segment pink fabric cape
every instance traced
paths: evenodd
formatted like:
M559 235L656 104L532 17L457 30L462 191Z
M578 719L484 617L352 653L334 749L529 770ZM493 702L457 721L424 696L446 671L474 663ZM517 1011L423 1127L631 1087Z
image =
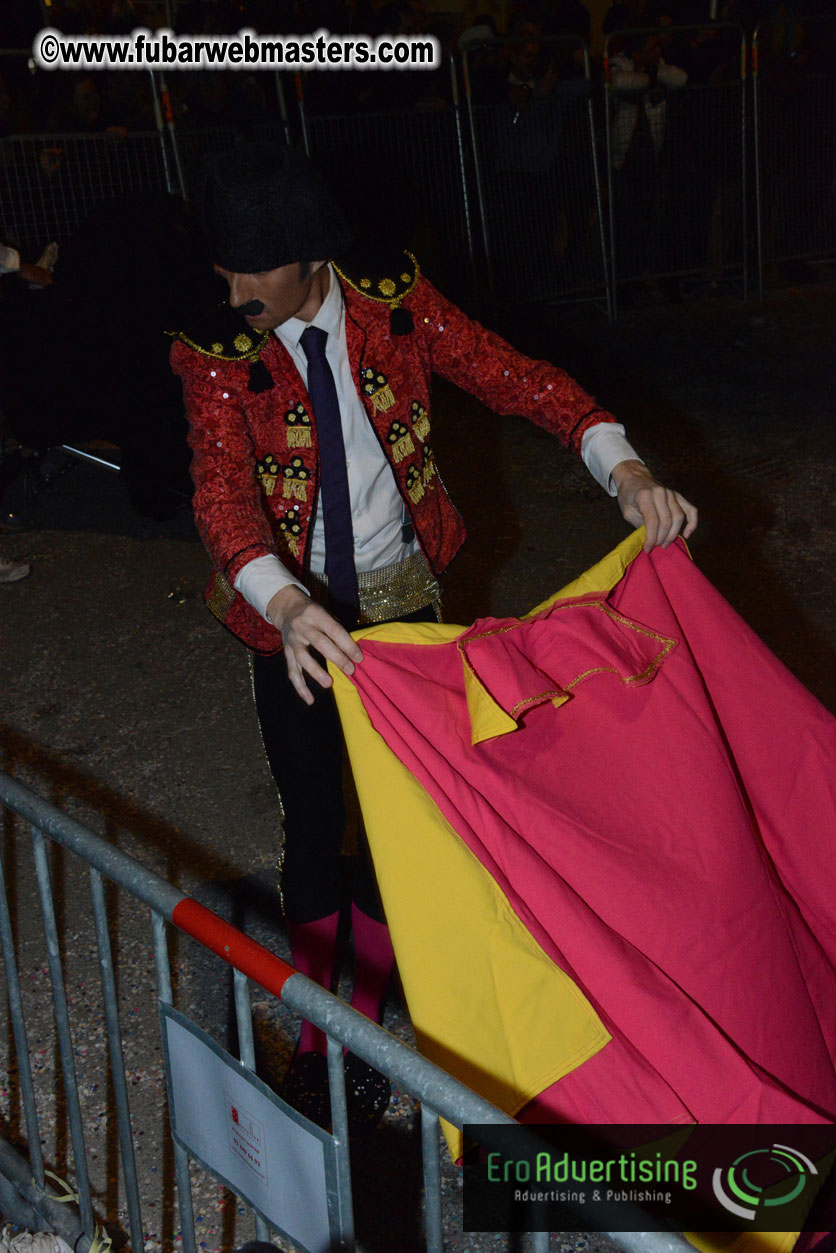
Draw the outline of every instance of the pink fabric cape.
M480 621L451 644L404 646L363 639L364 660L353 676L371 723L503 890L517 915L547 953L584 991L614 1038L599 1053L541 1095L530 1117L591 1122L831 1122L836 1114L836 870L836 721L783 666L712 587L679 545L635 558L613 591L560 602L531 620ZM519 728L473 745L464 682L466 666Z

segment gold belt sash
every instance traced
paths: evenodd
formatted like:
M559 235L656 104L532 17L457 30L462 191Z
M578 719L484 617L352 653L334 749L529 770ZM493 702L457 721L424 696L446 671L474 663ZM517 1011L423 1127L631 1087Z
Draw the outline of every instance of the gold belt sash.
M410 557L388 566L357 574L359 606L358 625L369 625L401 617L430 605L438 606L441 594L440 587L423 552L419 550ZM313 599L327 607L327 574L310 572L308 576L308 585Z

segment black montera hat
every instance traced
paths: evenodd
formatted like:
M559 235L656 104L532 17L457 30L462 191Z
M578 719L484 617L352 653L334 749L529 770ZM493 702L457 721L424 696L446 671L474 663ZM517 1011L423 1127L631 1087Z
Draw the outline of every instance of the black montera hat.
M214 262L236 274L271 270L290 263L337 258L351 246L352 237L344 217L321 176L301 152L277 143L253 142L218 156L212 163L204 183L201 210Z

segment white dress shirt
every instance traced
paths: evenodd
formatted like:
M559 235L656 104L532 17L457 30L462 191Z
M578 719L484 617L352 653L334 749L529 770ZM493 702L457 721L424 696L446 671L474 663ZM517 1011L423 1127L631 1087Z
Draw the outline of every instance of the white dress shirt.
M664 96L656 100L638 95L650 88L650 77L641 70L636 70L633 59L622 53L615 56L611 62L611 85L613 89L635 91L637 99L632 101L623 96L616 96L613 123L612 160L614 169L621 169L625 162L639 115L639 108L643 106L647 120L655 155L658 159L664 141L667 105ZM685 70L677 66L669 65L661 57L657 66L657 83L668 89L679 89L686 84L688 76Z
M299 342L304 331L311 324L327 332L326 357L334 378L341 414L354 534L355 564L358 574L394 564L413 554L419 546L416 538L405 544L402 538L404 507L391 466L370 423L353 378L345 331L345 309L341 288L329 264L329 288L321 306L309 324L293 316L274 330L290 355L306 388L308 361ZM620 424L601 423L589 428L583 435L581 456L594 478L612 495L616 494L610 478L613 467L625 459L638 459ZM264 619L269 601L280 589L291 584L308 591L274 555L255 558L241 568L234 582L235 588ZM310 568L315 572L325 571L324 525L320 499L313 521Z

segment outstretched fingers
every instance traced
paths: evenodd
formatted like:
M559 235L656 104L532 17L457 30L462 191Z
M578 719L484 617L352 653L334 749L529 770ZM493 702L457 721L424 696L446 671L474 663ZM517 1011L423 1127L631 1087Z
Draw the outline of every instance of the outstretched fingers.
M322 662L330 661L349 676L354 672L355 665L362 661L362 652L345 628L322 607L308 600L286 616L282 628L289 677L294 688L306 704L313 704L313 697L308 687L306 676L324 688L332 687L332 680Z

